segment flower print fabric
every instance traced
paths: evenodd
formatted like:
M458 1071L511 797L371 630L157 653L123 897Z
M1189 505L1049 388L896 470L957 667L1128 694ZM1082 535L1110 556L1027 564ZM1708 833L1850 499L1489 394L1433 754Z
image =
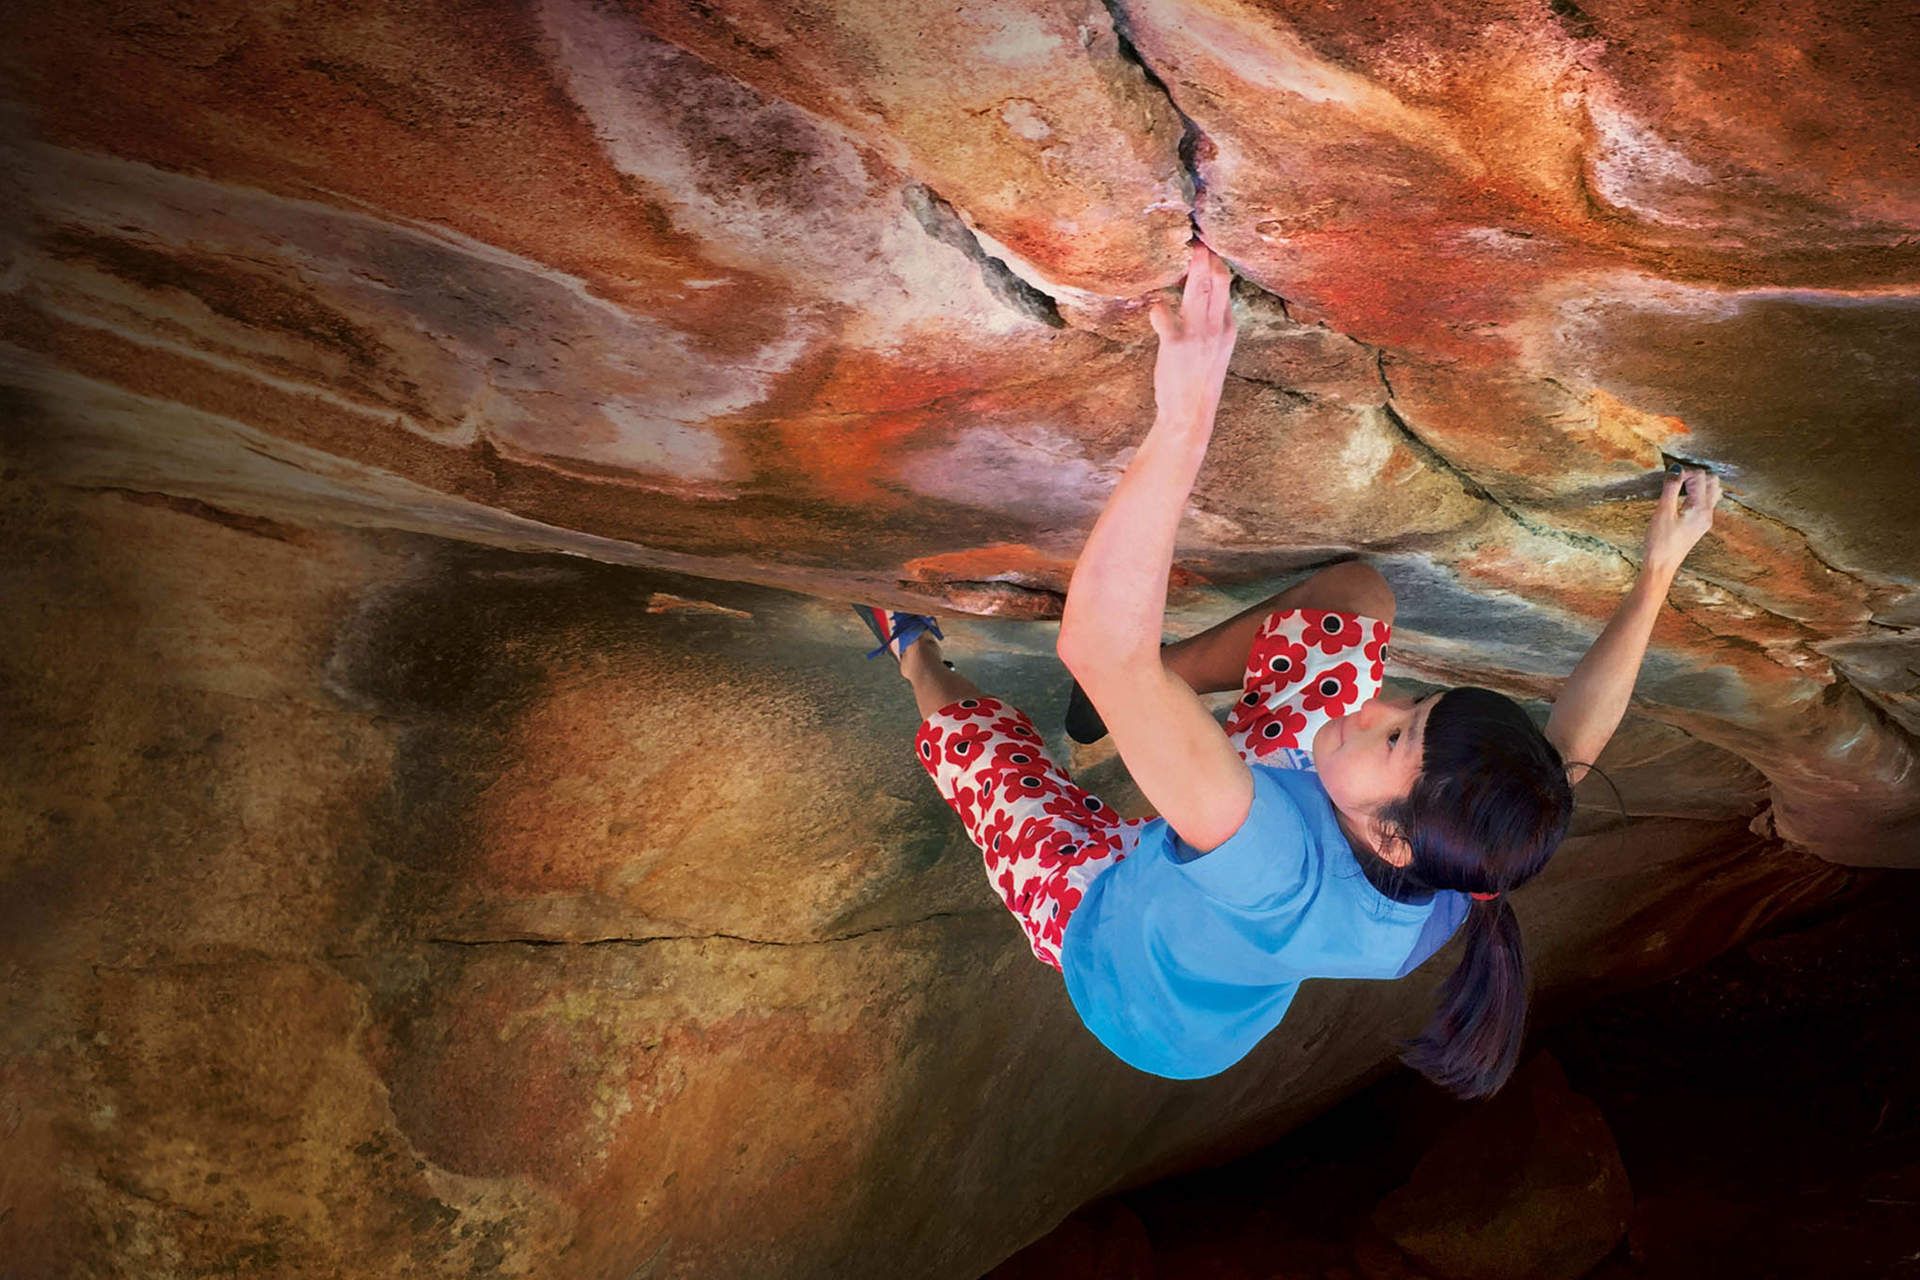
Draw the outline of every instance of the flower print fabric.
M989 879L1024 931L1036 957L1058 969L1066 925L1092 882L1127 857L1149 820L1122 820L1107 803L1072 781L1043 751L1040 736L1025 713L984 695L949 704L925 719L915 739L916 755L983 854ZM1249 652L1240 695L1224 726L1235 749L1249 764L1310 770L1312 737L1327 721L1352 712L1379 692L1391 628L1383 621L1337 611L1286 609L1267 616Z
M1036 957L1057 969L1065 926L1091 880L1125 857L1145 819L1122 820L1109 805L1076 784L1048 757L1028 716L984 695L943 706L923 722L915 740L916 754L983 854L988 878L1020 924Z
M1115 1056L1142 1071L1174 1079L1201 1079L1231 1068L1282 1023L1302 983L1311 978L1387 980L1405 975L1442 945L1466 915L1466 897L1444 890L1423 901L1388 898L1367 878L1325 788L1312 771L1312 739L1333 719L1352 713L1377 694L1390 630L1384 622L1351 614L1300 609L1270 613L1256 630L1240 693L1229 718L1230 739L1251 768L1254 796L1247 818L1228 839L1204 853L1185 845L1163 820L1144 825L1125 859L1091 882L1075 906L1060 949L1064 986L1084 1026Z
M1297 608L1272 612L1263 622L1250 649L1240 697L1227 717L1226 732L1239 754L1250 763L1277 767L1312 769L1311 742L1326 722L1353 712L1377 695L1382 683L1391 628L1386 622L1347 612Z

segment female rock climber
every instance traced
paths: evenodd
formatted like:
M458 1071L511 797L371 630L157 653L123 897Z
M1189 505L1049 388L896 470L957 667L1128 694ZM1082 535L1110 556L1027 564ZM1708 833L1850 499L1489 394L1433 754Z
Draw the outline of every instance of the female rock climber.
M1397 979L1420 965L1464 923L1464 949L1425 1031L1402 1051L1407 1063L1463 1098L1491 1095L1510 1074L1522 1046L1528 977L1509 893L1542 871L1569 827L1575 783L1622 720L1659 607L1685 555L1709 527L1720 484L1701 469L1666 476L1634 586L1568 680L1542 731L1505 695L1463 686L1412 699L1380 696L1396 601L1383 576L1360 562L1339 563L1207 631L1162 648L1161 630L1176 527L1208 444L1235 335L1226 265L1196 242L1179 310L1154 304L1156 419L1093 528L1071 579L1056 650L1076 679L1066 726L1082 742L1107 734L1158 818L1126 821L1051 762L1029 717L982 692L943 660L933 618L856 606L911 685L923 720L914 742L919 759L984 855L987 873L1041 961L1061 969L1069 997L1090 1032L1129 1065L1167 1078L1203 1078L1232 1066L1281 1021L1301 982L1311 977ZM1198 694L1241 691L1223 731Z

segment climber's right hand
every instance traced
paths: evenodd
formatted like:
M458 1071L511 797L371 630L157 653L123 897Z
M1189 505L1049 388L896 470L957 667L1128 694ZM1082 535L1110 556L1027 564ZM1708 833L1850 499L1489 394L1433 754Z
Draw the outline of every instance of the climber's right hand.
M1236 335L1230 297L1232 273L1225 263L1198 239L1193 244L1181 304L1177 313L1163 300L1155 301L1148 317L1160 343L1155 366L1154 385L1158 420L1184 430L1209 435Z
M1668 473L1643 545L1643 565L1670 574L1676 573L1690 550L1711 527L1713 509L1722 492L1718 476L1702 468L1686 468L1681 471Z

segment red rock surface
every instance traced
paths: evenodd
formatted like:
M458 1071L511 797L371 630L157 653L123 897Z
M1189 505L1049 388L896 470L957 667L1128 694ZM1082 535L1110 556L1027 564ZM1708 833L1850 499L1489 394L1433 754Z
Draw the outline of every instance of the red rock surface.
M1621 589L1665 457L1715 464L1730 496L1676 594L1644 692L1650 711L1756 763L1774 784L1781 833L1842 862L1911 862L1919 835L1906 668L1916 664L1911 405L1920 166L1898 123L1914 112L1913 17L1894 8L1791 5L1732 17L1719 6L1392 4L1349 15L1313 5L1147 0L1119 7L646 5L616 10L559 0L547 5L348 9L53 7L22 14L5 63L17 200L0 321L29 433L58 438L67 475L268 514L306 511L834 593L917 595L958 610L1039 617L1148 413L1150 340L1138 311L1180 272L1188 215L1239 274L1244 339L1181 561L1209 597L1250 594L1304 552L1344 546L1404 557L1395 581L1447 603L1401 650L1410 667L1505 685L1561 676ZM1489 653L1479 601L1512 597L1569 625L1524 663ZM923 568L958 555L967 577Z
M1189 223L1234 265L1241 341L1178 557L1173 626L1188 630L1347 550L1369 554L1400 591L1396 678L1478 683L1548 700L1623 592L1665 460L1715 465L1729 495L1662 614L1618 755L1646 831L1682 850L1753 829L1703 914L1639 957L1610 941L1675 909L1688 882L1627 889L1568 860L1565 903L1540 886L1541 929L1576 991L1581 940L1610 955L1606 982L1671 971L1820 892L1827 866L1920 862L1912 371L1920 345L1915 19L1897 6L1325 5L1158 0L1076 4L592 5L54 5L19 9L0 57L0 394L14 530L8 888L44 997L92 1040L22 1019L7 1067L28 1147L94 1152L36 1203L73 1206L43 1240L170 1266L257 1268L330 1273L389 1269L539 1271L565 1243L586 1274L844 1273L854 1233L974 1274L1092 1194L1154 1166L1302 1117L1379 1062L1386 1002L1341 1034L1338 1060L1283 1058L1180 1098L1117 1075L1021 1122L1081 1154L1066 1185L964 1214L980 1235L899 1208L966 1159L975 1190L1022 1152L957 1124L936 1099L994 1096L1008 1061L1052 1068L1058 997L1022 966L920 780L890 755L898 690L795 667L763 641L838 654L845 597L936 605L1021 688L1050 689L1049 628L1079 543L1150 416L1151 337L1140 311L1179 275ZM833 762L823 784L738 764L742 713L771 757ZM990 1009L971 1042L929 1058L928 1032ZM1143 1137L1095 1121L1141 1107L1161 1114ZM233 1070L195 1077L192 1043ZM721 1122L761 1135L724 1150Z

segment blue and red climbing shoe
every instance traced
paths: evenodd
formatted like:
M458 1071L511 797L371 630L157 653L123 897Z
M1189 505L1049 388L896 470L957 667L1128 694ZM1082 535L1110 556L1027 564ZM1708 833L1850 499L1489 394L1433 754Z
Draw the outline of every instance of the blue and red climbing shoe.
M890 612L874 606L854 605L853 610L881 644L866 655L870 660L889 652L899 661L899 653L893 649L894 642L898 641L901 652L924 635L930 634L937 639L945 639L935 619L930 616L906 612Z

